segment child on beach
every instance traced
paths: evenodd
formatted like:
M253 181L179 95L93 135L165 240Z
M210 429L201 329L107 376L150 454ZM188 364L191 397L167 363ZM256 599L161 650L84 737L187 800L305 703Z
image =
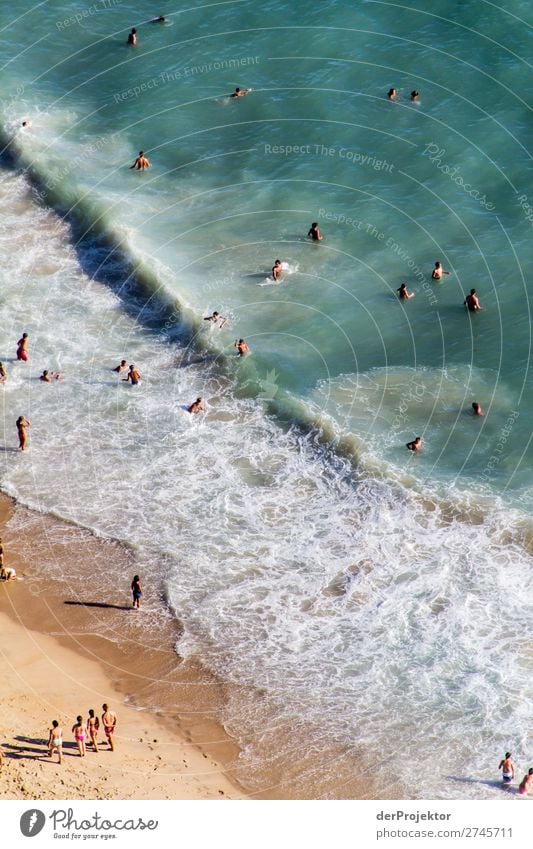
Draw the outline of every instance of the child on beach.
M51 759L55 750L57 752L59 760L59 764L62 764L62 751L63 731L57 720L53 720L52 726L49 730L48 747L48 755Z
M96 753L98 753L97 739L97 735L100 725L98 717L96 717L94 709L90 709L87 724L88 735L90 738L90 740L94 747Z
M72 733L74 734L78 747L80 757L84 757L86 752L85 746L85 742L87 735L87 727L83 721L83 717L79 715L76 722L72 728Z
M132 593L133 597L133 607L139 609L140 607L140 599L142 595L142 588L139 576L135 575L132 581L131 586Z

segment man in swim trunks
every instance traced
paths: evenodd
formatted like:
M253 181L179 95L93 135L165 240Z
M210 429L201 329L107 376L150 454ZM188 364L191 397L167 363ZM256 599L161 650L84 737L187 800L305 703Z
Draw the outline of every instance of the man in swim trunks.
M435 266L432 272L432 279L437 280L441 280L443 275L448 275L452 273L444 270L440 261L436 261Z
M272 269L272 279L277 280L281 278L282 270L282 264L280 260L276 258L274 265Z
M102 707L103 711L102 717L102 723L106 737L113 752L115 749L113 736L117 722L117 717L114 711L110 710L107 704L104 703Z
M147 158L141 150L138 156L132 166L130 166L130 170L135 169L143 171L152 166Z
M412 441L406 444L406 447L411 451L415 453L419 451L421 449L422 445L422 441L420 437L416 437L415 440Z
M533 768L530 768L520 784L518 791L520 795L526 795L533 790Z
M501 760L498 769L502 771L502 781L504 785L509 784L514 780L515 776L515 766L511 758L511 752L506 752L505 758Z
M323 238L319 230L317 222L313 222L309 230L307 235L314 241L319 241Z
M127 362L126 360L122 360L120 364L112 370L118 373L121 373L127 369Z
M464 304L468 309L470 311L479 311L482 309L479 302L476 292L476 289L471 289L469 295L467 295Z
M192 403L188 408L188 412L193 414L198 413L204 410L203 402L201 397L198 397L195 402Z
M48 747L48 755L51 759L54 751L57 751L60 765L62 764L62 754L63 730L59 726L58 720L53 720L52 726L49 730Z
M17 360L28 361L28 335L25 331L17 343Z
M128 377L122 380L126 382L131 381L132 385L138 385L141 378L140 374L132 363L129 368Z

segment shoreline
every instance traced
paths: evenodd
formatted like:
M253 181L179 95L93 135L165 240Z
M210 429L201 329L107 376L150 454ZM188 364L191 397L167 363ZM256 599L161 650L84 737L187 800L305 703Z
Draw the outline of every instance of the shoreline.
M0 584L0 625L3 635L1 652L4 678L0 745L4 755L0 798L49 799L120 799L137 798L174 799L241 798L247 797L229 773L240 751L216 721L216 699L224 698L221 688L202 671L180 661L167 637L176 636L177 627L171 623L166 632L167 646L140 648L129 639L121 646L90 628L91 603L65 601L58 589L58 581L36 575L37 552L47 543L53 546L53 531L67 525L72 544L62 545L67 560L89 535L49 516L35 514L1 494L0 499L0 533L4 541L6 566L16 566L18 580ZM98 716L105 701L118 713L116 752L110 752L101 730L98 739L103 745L97 754L88 746L86 758L80 759L70 729L78 712L85 717L92 706ZM63 766L47 758L47 730L55 717L64 728ZM21 549L9 526L13 520L26 525L37 517L43 536L31 528ZM108 549L109 542L91 537L94 548ZM180 705L174 704L176 687L180 692ZM101 605L112 610L120 605ZM156 704L150 702L156 689Z

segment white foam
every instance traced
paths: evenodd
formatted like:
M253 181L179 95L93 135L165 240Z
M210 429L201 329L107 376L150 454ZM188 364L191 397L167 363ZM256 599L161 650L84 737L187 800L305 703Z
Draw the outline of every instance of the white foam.
M237 398L213 365L177 366L176 347L123 312L118 297L83 273L68 240L68 228L54 215L31 204L23 178L3 175L0 189L6 226L2 239L0 320L4 329L2 356L10 374L2 396L5 446L16 447L15 418L22 413L32 420L28 453L4 453L2 485L25 502L134 545L148 586L165 567L171 601L186 628L179 653L198 657L227 680L264 692L261 699L234 699L224 721L246 744L244 762L253 773L259 745L275 752L280 726L306 724L306 737L292 744L291 764L304 763L310 746L317 762L334 744L371 753L372 770L384 792L392 779L417 787L422 797L493 795L491 787L456 783L449 776L493 775L502 750L524 750L532 692L530 626L524 595L532 559L517 544L501 542L517 517L494 508L473 523L454 518L445 504L370 476L354 476L347 462L318 451L313 437L280 430L254 401ZM111 370L123 357L136 364L144 379L138 388L122 382ZM30 334L30 363L13 363L15 343L24 329ZM344 777L342 759L322 764L323 787ZM43 385L36 379L44 367L63 370L66 379L58 385ZM208 402L206 415L191 418L182 409L200 394Z

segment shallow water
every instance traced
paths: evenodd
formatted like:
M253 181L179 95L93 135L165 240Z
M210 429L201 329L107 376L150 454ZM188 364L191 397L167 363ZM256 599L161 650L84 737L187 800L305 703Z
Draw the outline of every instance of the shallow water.
M68 25L47 7L14 22L1 12L8 37L1 122L12 162L27 168L42 196L38 207L22 174L2 171L1 288L2 356L9 375L3 394L5 445L1 486L29 505L132 544L145 577L166 583L170 603L186 627L178 649L258 696L232 700L223 721L244 746L244 777L260 793L273 755L291 765L291 795L350 795L351 754L376 776L377 793L413 793L409 762L417 768L417 794L427 798L495 795L488 785L459 784L444 776L492 775L501 750L526 751L531 684L530 607L523 591L531 565L527 510L531 497L528 265L528 175L525 47L527 8L523 2L505 10L473 3L455 24L445 3L392 18L388 3L294 5L231 3L172 15L173 27L140 26L136 51L123 45L129 27L152 14L148 3L114 5ZM15 418L22 413L32 420L28 456L16 455ZM124 357L139 367L144 381L133 389L110 370ZM22 329L30 333L30 365L11 361ZM476 286L485 311L470 317L461 305L470 286ZM291 265L281 284L264 286L277 256ZM142 145L153 165L144 175L127 170ZM208 413L193 419L182 409L200 394L207 399ZM36 379L43 368L62 370L66 380L47 387ZM231 320L221 332L201 320L215 308ZM231 346L240 335L249 342L253 356L240 362ZM429 279L436 258L453 273L440 284ZM394 292L404 279L416 297L402 305ZM304 238L315 219L325 238L319 246ZM75 232L45 206L53 202L77 224ZM424 452L412 457L403 445L419 433ZM223 97L239 84L254 91L237 102ZM475 419L469 411L473 399L481 402L487 415ZM401 101L390 104L383 95L395 83ZM454 167L469 183L471 195L455 182ZM415 85L423 95L414 106L407 95ZM305 743L297 736L305 718Z

